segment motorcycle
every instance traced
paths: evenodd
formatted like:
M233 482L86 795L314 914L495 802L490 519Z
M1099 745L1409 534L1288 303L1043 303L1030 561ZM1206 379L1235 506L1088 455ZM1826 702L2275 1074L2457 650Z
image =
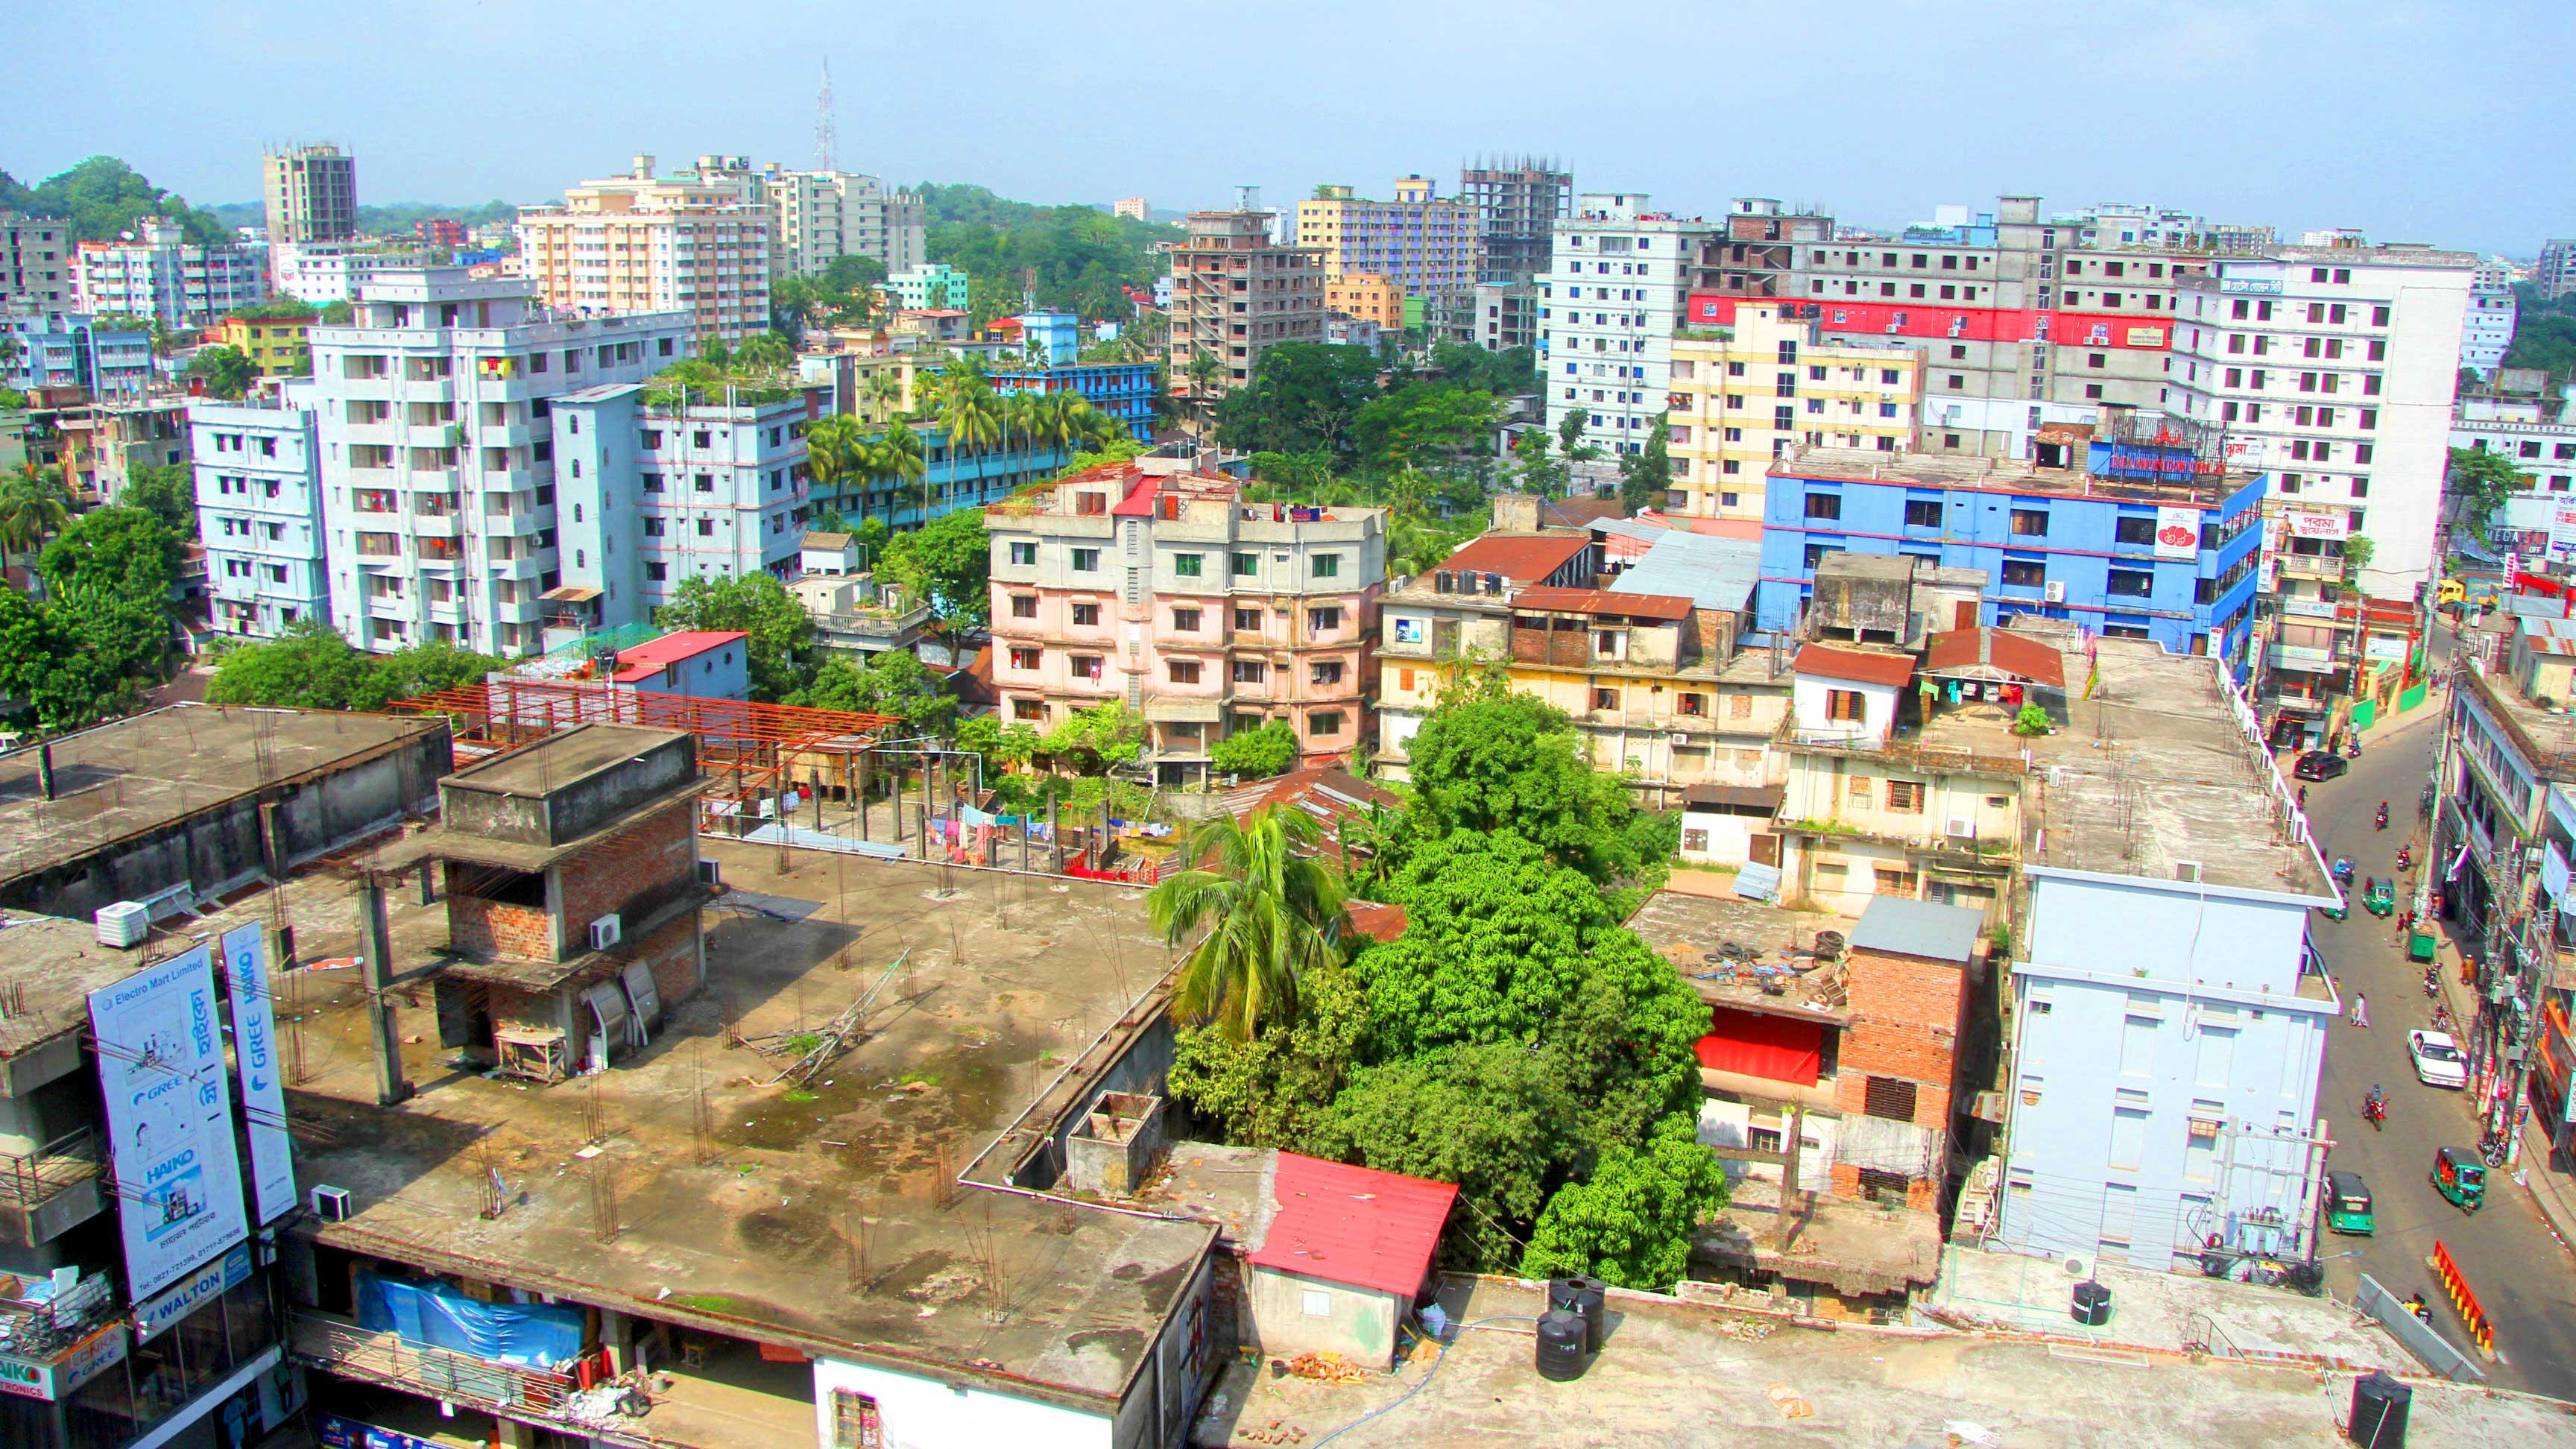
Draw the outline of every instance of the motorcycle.
M2508 1143L2501 1134L2490 1131L2482 1136L2479 1149L2481 1157L2489 1168L2503 1168L2508 1155Z
M2387 1107L2385 1095L2374 1088L2373 1093L2366 1097L2362 1107L2365 1118L2378 1130L2384 1130L2384 1123L2387 1112Z
M2375 820L2375 829L2383 831L2387 828L2389 817L2389 808L2386 802L2382 802L2376 813Z
M2410 872L2414 863L2410 848L2402 847L2396 858L2397 869L2402 873Z
M2439 967L2428 967L2425 973L2423 982L2426 995L2430 998L2439 997Z

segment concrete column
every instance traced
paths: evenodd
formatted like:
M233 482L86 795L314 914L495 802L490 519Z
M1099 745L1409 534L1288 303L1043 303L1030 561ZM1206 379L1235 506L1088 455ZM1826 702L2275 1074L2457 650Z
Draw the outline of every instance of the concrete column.
M376 1059L378 1105L390 1106L412 1096L412 1086L403 1075L394 1004L390 989L393 976L389 928L382 880L370 874L361 887L361 911L365 937L362 981L369 995L368 1012Z

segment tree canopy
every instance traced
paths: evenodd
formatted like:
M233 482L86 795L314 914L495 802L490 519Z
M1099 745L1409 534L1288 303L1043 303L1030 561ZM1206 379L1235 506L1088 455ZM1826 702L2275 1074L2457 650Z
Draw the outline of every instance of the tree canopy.
M1408 747L1416 808L1434 834L1511 830L1603 885L1670 857L1675 822L1637 808L1621 778L1598 770L1584 757L1585 742L1567 715L1533 696L1511 690L1500 674L1470 673L1428 717Z
M487 674L506 667L504 661L438 642L387 654L371 654L357 649L326 623L306 619L292 626L277 640L233 645L220 655L207 695L211 702L269 707L375 711L401 699L480 682Z
M154 185L119 158L96 154L30 188L0 171L0 210L14 210L37 216L61 216L69 222L76 241L108 241L133 228L145 216L165 216L180 223L188 241L199 244L229 243L233 232L213 212L190 205L184 198Z
M787 703L816 708L893 715L903 718L907 735L947 735L954 725L957 700L942 690L940 680L909 650L890 650L857 661L838 654L824 659L808 683L785 699Z
M2483 544L2488 542L2491 521L2514 491L2531 487L2534 480L2501 453L2479 448L2452 448L2450 452L2445 490L2461 523Z
M664 630L738 630L746 633L750 696L762 702L784 702L806 687L820 661L810 614L779 580L763 571L718 579L704 576L685 578L673 592L672 601L656 609L653 623Z
M246 353L227 344L202 347L189 362L185 375L203 383L206 394L220 400L237 400L243 397L251 384L258 376L258 369Z
M1089 319L1125 319L1132 311L1122 287L1149 287L1168 267L1157 245L1181 238L1180 228L1114 217L1088 205L1043 206L1001 198L982 186L923 182L914 187L924 202L927 259L968 272L979 321L1021 308L1024 286L1039 306L1069 310Z
M989 623L991 548L981 508L967 508L940 515L922 528L890 537L876 566L880 575L901 584L919 601L928 604L943 630L955 638L983 628Z
M1304 453L1321 450L1340 460L1354 454L1353 432L1361 409L1376 396L1379 364L1373 352L1356 346L1285 342L1262 353L1248 385L1236 388L1219 400L1216 413L1218 440L1228 447L1251 452Z
M1210 749L1211 767L1218 772L1256 778L1278 776L1294 767L1301 752L1292 722L1276 717L1251 730L1240 730L1214 743Z

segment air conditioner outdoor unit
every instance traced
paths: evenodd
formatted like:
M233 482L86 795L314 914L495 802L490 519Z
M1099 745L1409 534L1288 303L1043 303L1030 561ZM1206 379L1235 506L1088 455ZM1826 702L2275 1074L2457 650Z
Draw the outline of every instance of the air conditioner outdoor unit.
M2066 596L2066 584L2062 581L2047 581L2044 585L2044 601L2051 603L2064 603Z
M700 859L697 863L698 880L702 885L710 887L721 887L720 862L712 859Z
M1945 831L1946 835L1953 838L1971 838L1975 835L1974 820L1969 817L1951 817L1946 820Z
M2189 883L2199 883L2202 879L2202 862L2178 860L2173 863L2174 878L2178 881Z
M590 948L595 951L605 950L618 944L622 938L622 922L619 915L612 913L594 920L590 925L589 932Z
M312 1211L325 1221L336 1222L346 1221L353 1212L351 1193L346 1189L318 1184L311 1190L310 1203Z
M1692 736L1685 732L1676 731L1668 733L1668 743L1677 746L1683 746L1691 743Z

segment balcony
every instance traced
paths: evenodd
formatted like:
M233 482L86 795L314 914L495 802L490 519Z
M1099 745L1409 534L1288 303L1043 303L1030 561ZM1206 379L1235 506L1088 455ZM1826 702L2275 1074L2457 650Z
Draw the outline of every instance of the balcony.
M367 1332L350 1320L301 1309L292 1316L290 1344L295 1357L345 1377L410 1389L443 1400L461 1400L489 1410L559 1419L579 1384L567 1375L529 1371L406 1342L396 1334Z
M2346 575L2345 560L2339 555L2306 555L2294 553L2280 553L2275 557L2282 576L2340 582Z
M2342 672L2349 661L2337 658L2335 651L2329 648L2275 643L2269 650L2267 658L2272 667L2295 672L2332 675Z
M96 1130L84 1128L58 1138L29 1153L0 1155L0 1241L35 1248L101 1212L106 1202L102 1185L103 1142Z

